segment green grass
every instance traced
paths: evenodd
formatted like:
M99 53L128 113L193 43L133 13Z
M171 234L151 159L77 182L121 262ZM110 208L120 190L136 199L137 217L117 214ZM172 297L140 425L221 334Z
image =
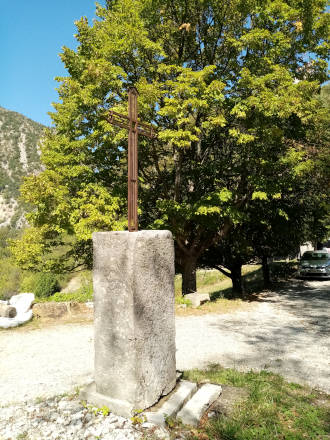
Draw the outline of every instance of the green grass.
M232 284L230 279L217 270L201 270L203 269L197 271L197 291L201 293L209 293L211 297L217 298L226 296L231 289ZM260 289L262 285L262 280L261 265L244 265L242 271L243 277L248 291ZM180 274L175 275L175 296L181 296L182 292L181 287L182 278Z
M232 284L230 279L216 270L197 270L197 291L200 293L209 293L211 301L204 304L196 309L192 309L185 299L181 295L181 275L176 275L175 280L175 289L176 315L197 315L209 313L229 313L239 309L246 308L249 304L241 299L232 299ZM255 293L261 290L263 285L261 269L260 265L245 265L242 270L247 292L251 293ZM183 304L187 304L187 308L183 309L179 307Z
M206 289L212 289L213 287L218 285L224 281L228 280L230 284L230 280L227 277L216 270L197 270L197 290L200 291L206 287ZM175 292L176 296L181 296L182 294L181 286L182 282L182 277L180 273L175 276ZM204 290L203 293L207 293Z
M207 312L217 312L219 308L226 311L229 305L236 306L238 305L237 301L231 299L231 280L217 270L197 270L197 289L199 293L210 293L211 302L201 307ZM47 298L37 299L38 302L56 301L55 302L69 301L84 302L93 300L92 281L91 271L86 270L80 274L83 281L83 285L79 290L69 293L57 293ZM254 293L262 290L263 285L261 265L245 265L242 272L247 292ZM175 301L177 305L185 304L189 307L191 302L186 300L182 297L181 285L182 279L180 274L175 275ZM70 276L66 275L59 276L59 282L62 289L70 281ZM285 272L286 263L284 263L277 267L275 272L280 273ZM221 305L219 302L221 299Z
M82 284L80 288L73 292L64 293L58 292L51 296L44 298L36 298L36 302L51 302L49 301L58 302L67 302L71 301L78 302L84 302L93 301L93 291L92 276L91 271L85 271L80 274L80 279Z
M79 291L68 293L62 293L58 292L53 295L49 297L43 298L38 298L37 297L36 302L79 302L81 303L93 301L93 293L87 294L79 290Z
M49 297L43 298L36 298L36 302L52 302L50 301L57 302L82 302L80 303L86 302L93 301L93 293L92 286L84 286L75 292L71 292L65 293L58 292L53 295Z
M329 416L330 396L293 383L286 382L281 376L265 371L243 373L233 369L225 369L215 364L206 371L192 370L184 373L184 378L189 380L198 382L207 379L214 383L223 384L245 388L248 393L248 398L242 401L237 402L230 416L218 414L215 418L211 419L200 429L192 433L191 439L209 438L211 440L309 440L325 440L330 433L330 421ZM323 404L318 404L321 399Z
M232 290L232 284L231 279L227 277L217 270L197 270L197 291L200 293L209 293L212 302L214 302L220 299L232 298L231 292ZM242 275L246 292L249 295L260 292L264 287L261 265L255 264L251 264L242 266ZM297 262L293 261L288 262L284 261L271 263L271 271L273 280L275 281L287 279L293 276L297 269ZM176 304L183 304L180 300L182 293L181 286L182 278L180 274L175 275L175 288Z

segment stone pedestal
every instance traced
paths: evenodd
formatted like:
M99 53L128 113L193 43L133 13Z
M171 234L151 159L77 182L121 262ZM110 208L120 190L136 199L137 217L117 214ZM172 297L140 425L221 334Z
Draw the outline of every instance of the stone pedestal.
M176 381L175 340L174 302L174 248L172 234L168 231L150 231L128 232L101 232L93 234L94 258L94 268L93 273L95 318L95 383L81 392L81 397L99 407L105 405L116 414L128 417L134 410L148 408L173 389Z

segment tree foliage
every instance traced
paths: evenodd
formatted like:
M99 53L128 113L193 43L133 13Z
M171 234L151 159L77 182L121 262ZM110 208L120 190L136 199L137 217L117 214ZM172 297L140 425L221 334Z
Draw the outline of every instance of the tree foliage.
M326 0L303 2L296 0L234 0L230 2L213 0L109 0L106 7L97 6L98 19L91 26L84 17L76 23L78 47L74 50L64 47L61 57L68 72L68 77L59 78L59 101L51 115L54 126L44 136L41 159L47 168L41 174L27 179L22 189L23 198L36 207L27 217L33 228L12 248L22 266L41 265L62 268L91 263L91 233L96 230L124 229L126 212L126 157L127 133L110 125L106 119L107 112L112 109L123 113L127 112L127 88L134 84L139 90L139 109L141 119L152 122L159 132L158 138L152 141L140 138L139 153L140 181L140 222L142 228L169 228L175 236L177 268L183 273L183 293L196 288L194 273L198 259L205 250L227 235L234 226L244 223L249 205L256 200L262 204L271 201L278 212L284 186L288 194L297 176L310 173L316 164L308 148L308 130L313 131L321 103L316 97L320 85L326 78L326 58L330 48L327 39L329 15L325 13ZM69 250L63 245L63 233L71 237ZM62 247L63 252L55 255L52 249Z

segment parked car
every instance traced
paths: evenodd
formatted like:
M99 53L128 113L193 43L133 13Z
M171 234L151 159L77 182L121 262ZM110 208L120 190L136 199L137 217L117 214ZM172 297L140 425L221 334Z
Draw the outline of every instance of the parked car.
M306 251L301 258L299 265L298 276L304 278L315 278L330 279L330 253L325 250L321 250L317 251Z

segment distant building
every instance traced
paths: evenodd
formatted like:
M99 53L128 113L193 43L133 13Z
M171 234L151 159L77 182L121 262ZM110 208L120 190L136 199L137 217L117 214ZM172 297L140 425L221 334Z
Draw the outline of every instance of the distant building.
M299 255L298 253L298 258L302 258L300 257L307 251L313 251L314 249L314 247L312 243L311 242L307 242L300 246Z
M322 249L327 250L329 253L330 251L330 237L329 239L321 244L323 245Z
M314 246L312 242L307 242L300 246L298 257L299 259L306 251L321 250L325 250L329 252L330 252L330 238L324 242L323 243L319 242Z

